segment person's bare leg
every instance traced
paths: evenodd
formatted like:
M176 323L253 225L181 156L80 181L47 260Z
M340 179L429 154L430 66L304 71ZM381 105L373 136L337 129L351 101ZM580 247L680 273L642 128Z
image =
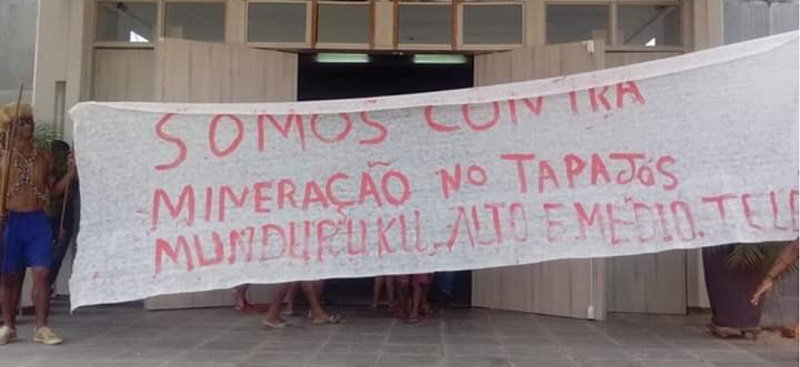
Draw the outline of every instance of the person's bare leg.
M317 295L317 298L320 304L324 304L325 303L324 298L324 290L325 280L319 280L314 282L315 287Z
M382 289L385 282L388 282L387 278L383 276L378 276L374 278L373 294L373 298L372 307L375 308L379 307L380 303Z
M418 320L419 316L419 311L422 300L423 287L422 284L416 283L412 284L413 290L413 297L410 311L408 320L414 322Z
M251 313L253 310L252 306L248 302L247 298L248 284L244 284L238 286L234 288L235 308L238 311L246 313Z
M318 288L315 281L305 281L301 283L301 287L305 296L307 299L309 304L311 317L313 322L324 322L332 316L324 310L321 306L318 297Z
M290 286L289 282L288 283L280 284L274 286L272 290L272 295L270 304L266 314L264 322L269 325L279 325L285 322L280 318L280 312L283 300Z
M387 300L389 307L393 306L395 301L395 289L394 284L395 282L393 277L389 276L387 276L385 281L385 285L387 292Z
M284 309L284 313L290 315L294 315L296 306L297 295L299 290L300 284L299 282L293 282L288 286L288 290L282 302L285 302L286 305Z
M428 299L430 291L431 283L430 281L422 285L422 295L420 309L424 314L428 316L433 315L433 309Z
M2 310L4 325L12 329L15 329L19 294L22 284L22 273L10 273L2 275Z
M403 319L406 315L408 310L409 302L409 284L407 281L399 280L396 282L397 290L397 297L395 301L395 308L393 311L394 316Z
M50 306L49 268L44 267L36 267L32 269L33 277L32 299L35 308L36 324L37 328L48 326Z

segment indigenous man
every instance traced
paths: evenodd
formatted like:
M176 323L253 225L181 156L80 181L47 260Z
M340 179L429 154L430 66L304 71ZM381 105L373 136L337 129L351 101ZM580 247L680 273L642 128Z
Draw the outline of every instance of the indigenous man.
M55 293L55 283L58 277L64 259L70 247L76 240L79 224L79 202L80 198L78 176L73 174L73 178L69 184L65 193L62 197L62 207L58 208L58 212L52 213L52 226L54 233L54 240L55 244L53 264L50 270L49 278L49 282L51 289L51 294ZM65 158L69 159L70 145L64 141L60 140L54 140L51 144L51 151L55 157L57 153L64 154ZM69 172L61 172L66 175Z
M2 275L2 307L4 324L0 330L0 345L7 344L16 339L15 319L22 278L27 267L32 267L33 285L32 298L35 306L36 324L33 341L48 345L60 344L63 340L48 327L48 321L50 301L49 278L49 269L53 262L53 236L50 220L44 210L49 190L57 194L63 193L68 182L74 178L76 172L71 156L68 163L68 173L57 182L52 174L52 159L50 154L36 150L33 143L34 125L33 112L30 105L12 103L4 106L0 111L0 130L10 133L11 123L16 124L12 146L3 147L2 155L11 154L10 167L0 167L4 172L8 172L8 188L5 207L0 210L0 218L4 223L3 244L0 268Z

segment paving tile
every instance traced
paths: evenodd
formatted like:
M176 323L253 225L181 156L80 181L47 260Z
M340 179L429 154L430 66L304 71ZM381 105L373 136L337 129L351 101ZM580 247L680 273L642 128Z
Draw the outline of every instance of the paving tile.
M214 340L200 344L197 348L202 350L221 351L228 351L243 352L253 350L263 342L255 340L239 340L225 339L223 340Z
M98 359L113 359L128 352L128 349L93 347L71 347L67 344L57 346L41 346L37 345L39 348L32 351L36 355L45 359L49 359L54 361L61 360L78 360L85 359L89 360Z
M687 352L687 353L700 360L711 363L752 363L750 364L768 362L762 358L742 350L692 350Z
M345 343L382 343L386 340L388 340L388 336L384 334L340 334L338 333L331 336L331 340L338 342Z
M386 325L344 325L336 331L340 334L376 334L380 335L384 334L390 330L390 326Z
M388 355L384 355L379 358L376 367L411 367L409 366L417 367L443 367L445 364L444 359L440 357L422 356L410 356Z
M444 351L447 357L454 356L458 357L463 356L505 356L506 354L505 349L499 345L445 345Z
M636 359L653 361L656 360L691 360L695 358L682 350L671 348L633 348L623 347L623 352L632 358Z
M709 316L668 317L645 315L610 315L606 322L601 323L487 310L453 309L414 325L399 324L384 312L356 308L340 310L349 319L346 324L320 327L312 326L304 318L296 318L296 326L283 330L267 330L260 326L260 318L240 315L227 308L160 312L146 312L136 305L85 308L70 316L64 304L56 303L52 319L59 332L67 338L67 344L56 347L46 347L30 342L32 321L30 317L20 320L20 342L0 348L0 365L61 367L130 366L216 366L220 367L273 366L438 366L480 367L511 366L575 367L580 366L694 367L733 366L798 366L797 342L764 333L758 341L717 339L704 330Z
M572 355L578 358L588 358L611 359L625 359L629 358L624 352L624 350L620 348L613 348L598 346L578 346L568 345L563 348L567 354Z
M274 342L265 342L254 349L254 353L271 353L294 354L305 354L314 353L322 348L324 344L320 343L306 343Z
M548 336L551 334L544 330L537 328L515 327L495 327L495 331L497 335L504 336L522 336L520 337L529 336Z
M138 348L128 351L118 356L117 359L136 360L144 360L159 361L163 362L168 360L175 359L183 354L185 352L166 349Z
M449 335L443 337L443 343L446 345L500 345L500 340L495 336L457 336Z
M511 361L503 357L456 357L446 359L445 364L448 367L514 367Z
M710 367L712 366L704 362L696 360L673 360L666 359L662 360L648 361L646 360L640 361L642 367Z
M641 367L643 366L642 362L634 360L628 359L578 359L577 362L579 366L586 367Z
M235 364L243 361L248 358L249 353L233 352L214 351L192 350L177 357L167 362L171 364L190 364L195 363L218 364L222 365L231 364Z
M295 354L283 353L257 353L249 356L242 362L239 364L269 366L275 365L303 365L312 360L312 354Z
M567 358L552 359L524 358L518 358L512 357L508 359L514 367L577 367L581 365L577 362Z
M426 356L442 356L444 352L442 345L404 344L387 344L383 346L382 353L385 355L403 355Z
M160 364L155 364L151 361L123 361L103 359L92 359L80 360L74 359L76 360L65 360L64 363L59 363L58 366L69 367L104 367L108 366L113 367L147 367L160 366ZM52 361L40 360L32 363L20 366L21 367L53 367Z
M373 367L378 359L378 355L343 354L325 354L323 355L318 355L307 363L308 366L331 367Z
M563 348L555 346L505 346L504 349L508 356L543 359L556 359L563 358L567 354Z
M381 344L350 343L328 343L323 346L319 353L326 354L379 354L382 348Z
M162 365L158 366L150 366L153 367L238 367L237 363L223 362L197 362L175 361L169 361ZM292 367L297 367L296 365Z
M138 344L135 348L165 349L178 350L186 350L193 349L203 344L205 342L191 339L177 340L158 340L152 340L148 341Z
M442 344L442 337L437 335L424 335L390 335L388 339L387 343L394 344Z

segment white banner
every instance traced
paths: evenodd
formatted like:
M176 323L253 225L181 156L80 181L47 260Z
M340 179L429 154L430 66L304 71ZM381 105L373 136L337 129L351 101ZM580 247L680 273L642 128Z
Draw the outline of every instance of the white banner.
M788 240L798 236L798 33L792 33L664 60L559 78L458 91L369 99L310 103L240 104L81 103L70 112L76 122L75 137L83 203L77 257L71 282L72 307L137 299L158 295L228 288L241 283L273 283L309 279L357 277L483 268L532 263L556 259L618 256L731 243Z

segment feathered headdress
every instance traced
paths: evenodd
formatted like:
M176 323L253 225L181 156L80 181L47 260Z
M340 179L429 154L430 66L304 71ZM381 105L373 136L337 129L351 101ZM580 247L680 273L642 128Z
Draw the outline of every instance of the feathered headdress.
M4 133L9 130L11 121L15 118L18 110L19 118L33 118L33 109L31 105L27 103L20 103L17 109L17 102L12 102L3 106L0 110L0 133Z

